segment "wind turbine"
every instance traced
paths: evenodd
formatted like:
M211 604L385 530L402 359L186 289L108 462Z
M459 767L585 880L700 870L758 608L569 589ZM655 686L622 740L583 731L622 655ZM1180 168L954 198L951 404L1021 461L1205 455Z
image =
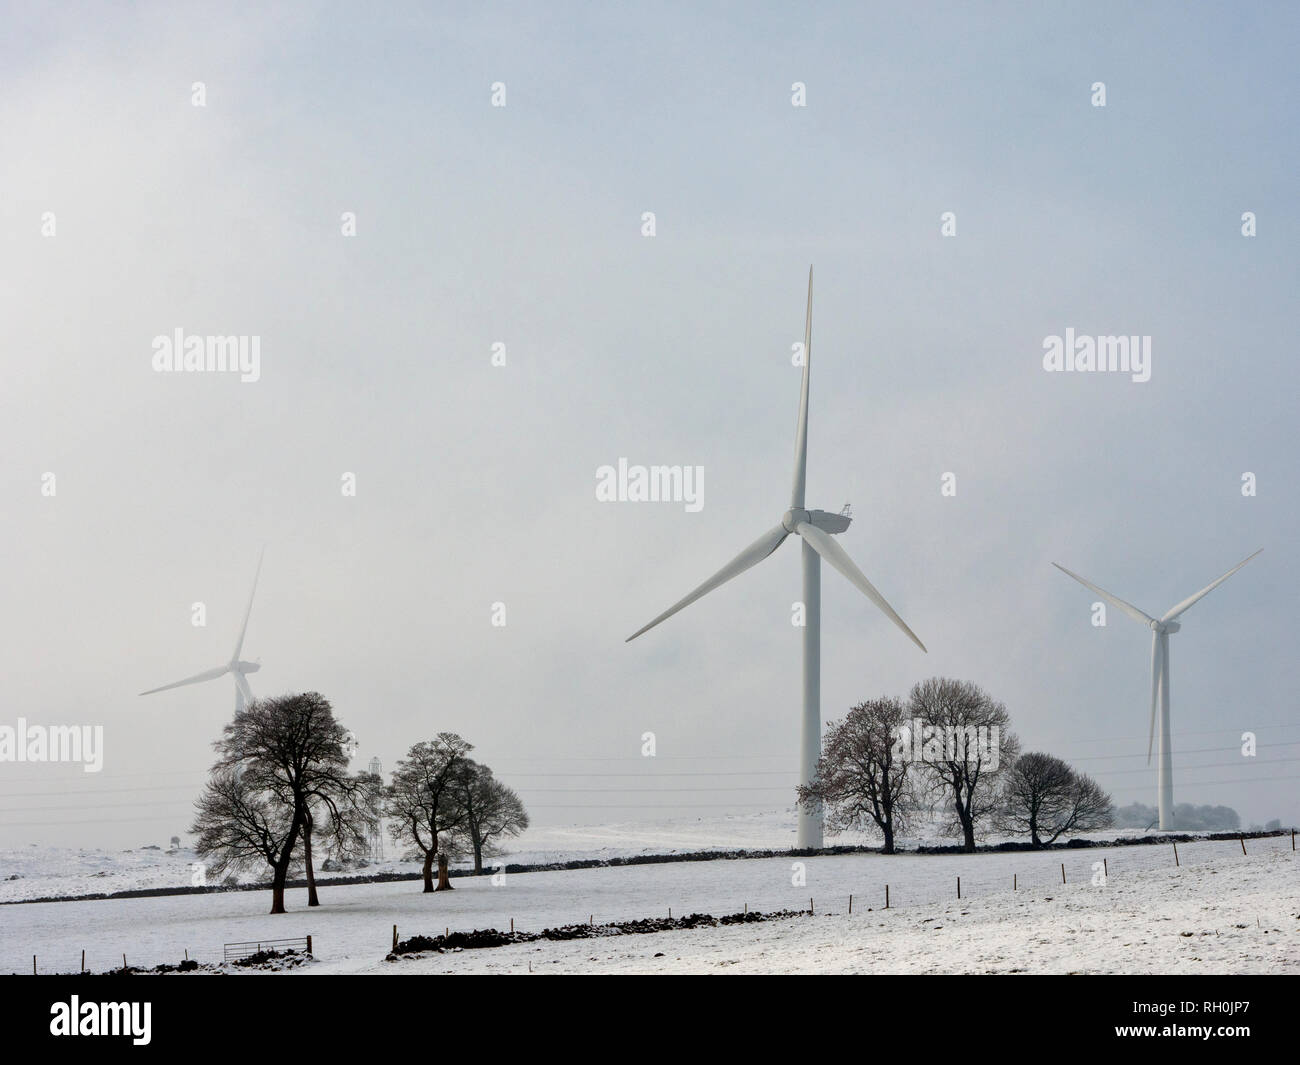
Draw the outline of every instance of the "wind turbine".
M832 537L847 530L852 520L847 515L805 509L805 493L811 336L812 270L810 266L804 347L804 360L796 432L794 476L789 506L778 523L693 591L627 638L628 643L679 611L771 555L791 533L802 538L802 571L805 624L803 634L803 714L800 761L800 783L808 786L814 781L821 748L820 694L820 561L824 559L859 589L924 652L925 647ZM821 848L824 838L821 808L811 811L798 807L798 847Z
M243 661L240 657L262 563L263 552L260 556L243 623L231 659L226 664L179 681L140 693L141 696L215 679L229 673L234 677L237 715L254 698L246 678L247 674L257 672L261 667L258 661Z
M1198 592L1173 606L1158 620L1058 564L1053 565L1141 624L1148 626L1152 631L1151 698L1148 758L1149 766L1155 734L1157 701L1160 707L1159 728L1159 756L1157 770L1159 830L1173 829L1172 754L1170 727L1170 695L1169 636L1179 631L1181 626L1176 619L1198 601L1233 575L1261 552L1261 548Z

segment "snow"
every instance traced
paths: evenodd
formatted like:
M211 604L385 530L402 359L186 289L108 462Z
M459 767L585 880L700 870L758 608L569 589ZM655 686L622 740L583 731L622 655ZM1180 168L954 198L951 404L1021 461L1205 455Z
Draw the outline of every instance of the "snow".
M503 846L504 856L484 861L487 868L499 861L522 865L552 864L577 859L599 860L720 850L782 850L796 847L795 811L787 810L707 818L683 818L658 821L532 828ZM0 850L0 902L113 893L128 890L191 886L196 855L189 849L166 851L149 846L123 851L95 849L43 848L33 846ZM419 862L393 857L341 872L316 871L319 878L419 872ZM920 843L954 845L955 839L940 837L935 825L923 825L917 835L898 837L899 848L914 848ZM853 835L827 836L826 845L879 845L879 841ZM1144 835L1140 830L1114 829L1082 836L1102 840ZM268 876L264 869L239 876L241 882L262 882ZM993 844L1006 837L994 836L984 840ZM452 867L469 868L463 860Z
M133 966L177 961L186 949L199 960L220 960L223 942L313 935L318 962L304 972L525 972L629 972L1300 972L1300 882L1289 836L1247 841L1248 856L1234 840L1179 844L1179 868L1168 844L1039 852L883 856L876 854L707 861L509 874L498 884L490 877L458 878L455 891L424 895L417 881L323 887L321 908L307 910L304 889L289 891L289 914L270 917L268 891L0 906L0 972L30 972L34 952L42 971L76 971L84 947L89 968L118 966L124 951ZM536 930L557 925L673 914L806 908L813 897L816 916L769 923L558 943L546 942L385 962L394 923L402 936L489 927ZM533 854L596 855L605 850L639 853L646 847L700 848L725 842L753 847L790 845L762 834L779 828L779 819L742 818L621 828L540 831L523 841ZM148 852L127 862L109 854L120 876L133 862L140 876L156 876L165 859ZM79 852L75 881L85 886L95 852ZM1105 859L1110 875L1105 885L1093 884L1093 865ZM28 869L52 871L51 858L31 857ZM885 883L890 884L891 910L882 911Z

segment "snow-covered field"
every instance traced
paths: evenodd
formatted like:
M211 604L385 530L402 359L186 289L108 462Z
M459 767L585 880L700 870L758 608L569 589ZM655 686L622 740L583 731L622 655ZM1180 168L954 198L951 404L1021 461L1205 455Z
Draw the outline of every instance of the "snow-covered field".
M508 842L501 859L513 864L540 865L575 859L604 859L650 854L670 854L719 849L787 849L796 846L794 810L723 817L535 828ZM25 847L0 850L0 901L76 896L132 890L190 886L197 857L187 848L170 851L147 845L129 850L82 849ZM395 854L384 860L342 872L317 871L320 877L418 872L419 864ZM265 881L265 869L239 876L242 882ZM829 837L827 844L867 842L856 837ZM467 861L453 864L468 868Z
M223 942L313 935L317 962L307 972L528 972L796 971L801 972L1293 972L1300 971L1300 869L1288 836L1247 841L1247 857L1233 840L1179 844L1180 868L1168 844L1044 852L747 859L508 874L498 885L490 877L458 879L456 891L424 895L415 881L325 887L320 909L307 910L302 889L289 892L290 914L270 917L267 891L0 906L0 972L30 972L34 953L42 971L76 971L83 947L93 970L119 965L123 952L134 966L178 961L185 951L202 960L220 960ZM402 937L488 927L536 930L557 925L684 913L806 908L813 898L816 916L780 922L557 943L547 942L384 962L395 923ZM716 848L721 842L754 848L789 846L789 839L762 835L780 829L780 818L740 818L726 837L719 822L671 825L554 830L533 834L510 859ZM1094 866L1105 858L1110 878L1094 885ZM891 909L883 912L884 884L890 884ZM88 865L76 870L83 885Z
M605 860L645 855L667 855L716 850L787 850L796 847L795 813L792 809L718 817L535 828L508 842L500 861L523 865L544 865L575 859ZM149 845L127 850L48 848L31 847L0 850L0 902L38 898L69 897L191 885L196 855L189 849L166 851ZM395 856L344 872L316 870L321 877L418 872L418 863ZM900 848L913 848L920 842L954 844L953 838L940 838L935 827L927 825L918 835L898 838ZM856 835L827 836L826 845L879 845L879 841ZM1140 830L1114 829L1083 836L1103 840L1144 835ZM265 869L240 876L242 882L265 881ZM996 842L1003 837L991 837L985 842Z

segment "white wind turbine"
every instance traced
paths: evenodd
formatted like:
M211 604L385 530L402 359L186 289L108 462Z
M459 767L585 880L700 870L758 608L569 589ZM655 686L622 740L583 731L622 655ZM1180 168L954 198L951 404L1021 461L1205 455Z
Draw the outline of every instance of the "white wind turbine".
M1261 548L1198 592L1172 607L1158 620L1056 563L1053 565L1135 620L1152 629L1151 704L1148 756L1149 766L1156 732L1157 702L1160 708L1157 774L1159 830L1173 829L1172 754L1170 727L1170 673L1168 636L1180 630L1181 626L1176 619L1198 601L1238 571L1261 552Z
M262 562L262 554L259 560L242 627L230 661L223 665L179 681L140 693L146 695L215 679L229 673L234 677L237 714L254 698L246 678L247 674L257 672L261 667L259 661L244 661L239 658L247 628Z
M800 784L812 784L821 747L820 692L820 559L824 559L859 589L923 651L927 649L831 536L846 531L852 521L847 515L805 510L805 497L811 333L812 270L810 266L804 347L804 361L797 423L794 473L790 504L779 524L772 528L701 585L624 641L629 642L772 554L791 533L802 537L802 568L805 621L803 636L803 719L800 762ZM798 817L798 847L819 849L823 844L822 810L809 811L800 806Z

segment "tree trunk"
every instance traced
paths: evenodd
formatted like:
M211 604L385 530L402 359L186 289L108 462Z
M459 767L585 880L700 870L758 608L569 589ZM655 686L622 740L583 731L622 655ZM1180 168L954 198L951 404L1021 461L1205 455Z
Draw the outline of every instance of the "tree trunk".
M312 849L312 839L313 821L309 818L304 827L304 850L306 870L306 877L308 885L308 907L316 907L320 905L317 893L314 872Z
M974 853L976 849L975 842L973 818L966 803L962 799L960 784L953 787L955 792L954 805L963 833L963 851L970 853Z
M283 861L273 867L273 898L271 914L282 914L286 912L285 905L285 887L289 865L289 861Z
M438 854L438 881L436 891L452 890L453 887L449 880L448 861L446 854Z
M884 838L884 845L882 853L886 855L891 855L895 853L894 848L894 835L891 821L887 821L882 827Z
M434 858L434 853L430 851L425 854L422 872L423 874L423 893L430 893L435 890L433 885L432 876L432 865Z
M481 875L483 871L482 860L482 845L481 841L475 838L473 846L474 852L474 871L475 875Z
M273 900L271 914L282 914L286 912L284 902L286 880L302 822L296 809L295 816L288 836L277 860L273 865Z

